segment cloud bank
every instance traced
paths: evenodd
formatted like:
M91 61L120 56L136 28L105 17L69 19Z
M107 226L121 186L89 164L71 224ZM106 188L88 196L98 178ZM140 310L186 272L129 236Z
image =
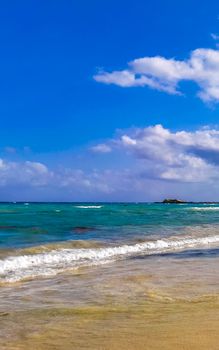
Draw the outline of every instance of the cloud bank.
M52 171L49 171L47 167L43 164L39 162L33 162L29 161L21 162L15 162L4 160L0 158L0 187L19 185L32 186L34 187L47 185L54 175Z
M210 128L204 128L193 131L172 131L161 125L156 125L143 128L134 128L120 131L117 136L88 150L87 155L91 151L96 153L90 168L86 167L76 168L73 163L71 167L57 165L52 168L43 162L23 161L11 161L4 159L0 159L0 195L2 200L29 200L33 199L50 200L109 200L158 200L170 195L183 196L187 199L210 200L218 200L219 194L219 130ZM100 154L100 161L98 164L98 154ZM103 168L103 156L105 160ZM82 164L87 162L83 160Z
M134 158L140 161L141 167L144 171L145 176L171 181L188 182L204 182L218 177L219 171L219 131L212 129L199 130L192 132L182 131L172 132L161 125L157 125L141 129L133 129L131 133L122 135L119 141L117 140L118 147L122 148L125 151L130 151Z
M93 78L98 82L106 84L114 84L124 88L131 87L142 87L146 86L158 90L166 92L170 94L181 94L179 83L183 81L191 81L197 84L199 88L198 94L199 98L205 102L219 102L219 50L213 49L199 48L192 51L189 58L184 60L178 60L174 58L167 58L160 56L138 58L128 63L128 67L122 70L118 70L109 72L103 70L98 72Z

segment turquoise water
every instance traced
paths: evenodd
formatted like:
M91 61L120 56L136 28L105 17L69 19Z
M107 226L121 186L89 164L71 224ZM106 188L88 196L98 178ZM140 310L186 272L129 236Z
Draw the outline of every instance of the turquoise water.
M114 260L123 259L147 254L154 255L164 253L172 254L178 251L199 249L199 254L201 249L216 249L219 244L219 205L191 204L174 205L141 203L13 203L1 203L0 208L0 281L15 281L33 277L52 275L69 269L73 269L83 266L101 264ZM37 249L27 250L32 247Z
M215 224L219 224L219 206L211 205L174 205L152 204L147 203L143 204L122 204L78 203L69 204L55 203L15 203L13 204L0 204L0 248L19 248L54 242L73 240L88 240L92 239L96 240L116 242L139 238L140 239L153 234L165 235L177 233L181 229L188 226Z

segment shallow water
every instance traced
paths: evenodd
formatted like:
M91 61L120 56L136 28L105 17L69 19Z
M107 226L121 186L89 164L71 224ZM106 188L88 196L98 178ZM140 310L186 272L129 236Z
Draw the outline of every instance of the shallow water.
M217 349L219 318L218 308L219 302L219 206L207 205L118 204L79 203L67 204L20 204L0 204L0 349L7 349L148 349Z

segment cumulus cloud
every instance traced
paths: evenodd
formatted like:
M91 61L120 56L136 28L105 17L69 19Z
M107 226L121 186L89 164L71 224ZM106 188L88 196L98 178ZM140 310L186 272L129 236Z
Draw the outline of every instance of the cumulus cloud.
M116 146L114 146L130 156L139 163L134 165L136 170L146 178L150 178L163 180L185 182L203 182L215 179L219 176L219 130L205 128L191 132L183 131L172 132L161 125L156 125L150 127L133 129L110 142Z
M205 102L219 102L219 50L213 49L198 48L198 49L192 51L189 58L184 60L178 60L174 58L167 58L160 56L138 58L128 63L128 68L123 70L108 72L103 70L99 72L93 78L98 82L109 84L114 84L123 87L147 86L154 89L166 92L170 94L181 94L179 83L183 81L191 81L197 84L199 88L198 95ZM217 40L217 37L214 33L214 39Z
M27 161L23 162L13 162L0 159L0 187L11 185L11 186L24 184L30 186L42 186L47 185L52 178L53 174L43 163Z
M76 193L84 192L88 194L93 192L110 193L114 190L109 180L113 173L109 170L103 170L102 172L95 170L86 172L80 169L68 168L64 167L60 168L59 167L54 170L49 169L44 163L28 161L20 162L8 161L0 158L0 189L5 188L33 188L37 191L37 188L44 188L46 192L53 188L56 192L63 191L67 193L78 192Z
M116 137L94 147L94 152L107 153L108 147L112 151L112 155L105 157L108 162L98 164L98 157L93 158L93 162L83 167L84 160L82 161L81 168L61 166L55 163L52 169L42 162L28 161L10 161L0 158L0 197L8 199L8 193L12 193L10 198L17 198L16 193L21 193L19 198L26 199L32 192L32 198L46 199L89 200L139 200L158 199L162 196L177 195L181 193L192 193L197 187L203 196L195 197L200 199L204 198L203 188L211 188L213 199L218 187L219 169L219 130L207 127L193 131L172 131L161 125L157 125L144 128L134 128L119 132ZM175 192L169 190L175 188Z

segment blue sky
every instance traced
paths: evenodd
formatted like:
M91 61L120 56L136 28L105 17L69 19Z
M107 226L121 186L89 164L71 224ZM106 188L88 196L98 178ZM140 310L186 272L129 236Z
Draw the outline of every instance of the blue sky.
M219 200L218 180L219 170L219 137L217 133L219 112L219 83L216 77L219 72L218 44L219 45L219 5L217 1L157 1L149 2L141 0L131 1L115 0L71 1L20 1L0 2L0 61L1 65L0 104L1 125L0 138L0 196L2 200L104 200L131 200L136 201L158 200L166 196L179 196L185 199Z

